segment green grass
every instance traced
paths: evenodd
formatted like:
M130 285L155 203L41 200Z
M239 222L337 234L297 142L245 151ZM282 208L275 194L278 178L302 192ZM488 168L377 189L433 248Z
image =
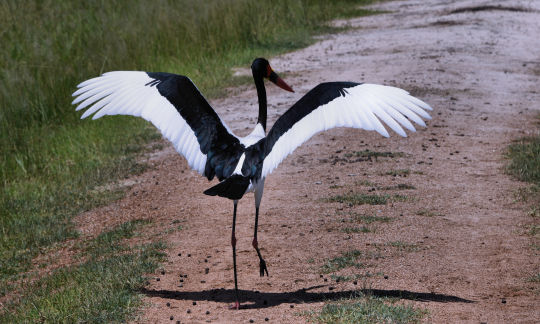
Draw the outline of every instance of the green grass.
M389 195L368 194L354 193L350 194L340 195L333 196L325 200L329 202L333 202L348 203L352 205L361 205L365 204L374 205L386 205L390 197Z
M535 218L540 218L540 205L538 206L531 206L530 210L527 213L528 216Z
M371 296L364 296L360 296L326 304L320 312L314 312L309 314L311 320L317 323L412 323L418 323L428 314L425 310L414 308L412 305L398 304L396 299L382 298Z
M175 72L189 75L203 92L211 95L213 91L221 92L225 83L233 81L230 70L234 66L248 66L254 57L271 55L311 44L313 34L332 30L323 23L334 18L366 14L365 10L350 9L358 5L371 2L363 0L317 1L275 1L270 3L251 0L191 2L186 0L174 2L158 1L150 5L144 1L85 2L71 1L44 3L40 1L25 2L6 0L0 5L1 41L3 49L0 53L0 107L1 152L0 159L0 178L7 182L27 176L53 173L58 166L51 163L50 155L56 156L59 149L62 154L78 150L99 138L105 139L110 137L97 134L93 136L82 136L90 123L81 124L70 103L72 93L79 82L109 70L131 69ZM65 140L54 140L63 129L75 137L69 145ZM123 122L117 120L101 126L113 128ZM133 134L143 123L130 126L128 134ZM49 147L51 141L62 145ZM78 135L87 141L77 141Z
M389 250L386 248L393 248L391 249L397 252L415 252L419 251L423 248L417 244L396 240L398 241L394 241L383 243L372 243L371 245L376 248L377 251L380 252Z
M519 194L524 201L528 201L532 203L531 215L537 215L536 210L540 209L540 201L539 197L540 187L540 133L539 135L522 138L516 141L508 147L507 157L510 159L506 169L508 173L514 176L518 179L533 184L528 188L524 188L520 190ZM538 118L540 125L540 114Z
M324 199L324 201L329 202L334 202L347 203L352 206L357 205L362 205L366 204L371 205L386 205L390 201L406 201L410 199L406 196L396 194L391 196L387 194L383 195L373 194L351 193L350 194L340 195L333 196L328 198Z
M356 151L352 153L348 153L344 155L344 156L348 158L351 157L356 157L373 158L377 159L379 157L388 157L390 158L401 157L405 156L403 152L384 152L372 151L368 149L364 150L366 151Z
M358 227L354 226L356 227L346 227L341 229L341 231L348 234L355 233L367 233L374 232L375 230L371 228L364 226Z
M366 224L361 226L348 226L341 229L341 231L349 234L352 233L368 233L377 231L375 226L365 226L376 222L380 222L384 223L392 220L392 218L388 217L372 215L368 215L358 214L353 212L349 212L350 217L341 219L342 224L343 223Z
M386 245L394 248L401 252L411 252L418 251L419 249L418 245L411 243L400 241L391 241L393 242L388 242Z
M332 280L342 282L347 282L359 279L365 279L379 276L380 277L384 276L383 272L373 273L367 272L363 274L345 275L341 275L331 274L330 277Z
M53 171L50 179L40 175L17 179L5 185L0 203L1 216L0 221L0 231L4 233L0 237L0 289L9 281L15 280L20 272L28 271L31 266L31 260L47 247L70 238L75 238L79 235L71 222L71 217L79 212L87 210L95 206L104 204L123 195L123 191L118 189L106 190L91 190L99 185L112 180L125 177L142 172L146 168L137 162L135 157L125 155L118 160L113 159L107 152L106 148L113 149L114 145L124 140L117 141L110 131L106 129L102 133L111 135L112 140L110 145L104 145L104 154L97 153L95 157L79 165L71 160L65 160L65 171L59 170ZM144 150L141 142L145 140L144 135L132 138L133 145L127 143L123 146L117 147L119 153L128 154L137 150ZM69 136L66 132L61 139L54 139L59 141ZM91 131L100 132L97 128L92 127ZM89 148L96 148L91 142ZM78 152L70 152L74 157ZM80 169L87 166L86 170ZM119 125L119 129L125 128ZM74 172L79 169L80 173Z
M373 14L356 6L372 2L368 0L341 0L329 2L321 0L284 0L269 2L249 0L169 1L68 1L0 1L0 153L0 295L24 295L28 291L19 289L34 270L32 262L38 255L47 253L79 235L71 220L74 215L122 197L123 188L105 185L144 171L147 166L137 161L142 153L158 148L160 144L152 145L160 136L151 125L139 119L128 117L105 118L95 121L81 121L71 102L71 94L78 83L106 71L123 70L165 71L188 75L207 96L222 95L226 86L247 82L250 78L235 78L230 74L233 66L248 67L254 57L269 56L305 46L313 42L312 35L339 30L324 25L330 19ZM39 282L48 283L54 277L65 277L66 286L82 296L94 287L77 283L69 276L88 275L105 264L115 264L114 256L118 251L103 247L103 252L92 247L93 242L86 248L94 263L63 269ZM34 313L32 306L22 300L10 307L17 310L9 320L38 321L34 316L24 320L20 312ZM52 309L60 301L44 293L39 297L27 297L34 305L49 304ZM117 257L126 261L122 264L137 263L144 253L124 251ZM109 233L99 238L109 243L122 233ZM69 318L55 317L61 311L51 311L51 321L73 321ZM111 310L104 304L91 311L106 313ZM106 318L98 315L95 321ZM123 305L116 312L124 312ZM117 277L124 282L128 277ZM117 230L131 232L126 228Z
M361 181L357 181L356 180L355 185L364 186L375 187L378 185L375 183L371 182L367 180L359 180Z
M333 280L337 282L348 282L359 278L360 277L362 276L358 275L350 275L352 276L337 275L333 274L329 277Z
M137 247L134 252L122 255L116 255L99 260L93 260L77 266L63 268L27 287L24 297L14 303L5 306L10 311L0 314L0 322L7 323L29 323L46 322L50 323L73 322L89 322L96 323L125 321L134 310L140 306L140 296L135 292L144 285L145 279L144 274L154 270L163 256L159 251L164 247L154 243Z
M519 140L515 143L509 146L508 151L508 155L511 160L507 168L508 172L523 181L530 182L540 187L540 135L537 136L524 138Z
M509 160L506 171L521 181L529 182L531 185L526 188L520 188L518 195L528 206L529 210L527 213L530 217L531 223L524 225L526 233L530 236L532 241L531 246L538 251L540 236L540 203L540 131L537 135L519 139L509 146L507 156ZM540 115L537 115L537 126L540 126Z
M371 187L378 190L413 190L417 188L412 185L403 183L401 183L396 185L386 186L379 186L376 184L366 180L360 180L362 181L357 181L356 180L355 185L362 186L366 186ZM392 170L392 172L388 174L394 174ZM335 187L338 188L340 187Z
M517 194L518 198L528 204L530 209L528 213L532 218L535 224L530 225L529 234L533 236L538 234L540 207L540 135L520 139L513 144L509 146L507 155L510 161L507 167L507 172L511 174L521 181L525 181L531 183L530 187L520 189Z
M337 271L341 269L353 266L357 268L363 268L364 264L357 262L358 258L364 254L362 251L356 250L353 250L342 253L340 256L332 258L326 261L321 268L322 273L329 273Z
M143 287L146 280L145 274L153 272L166 255L160 251L166 248L162 243L157 242L136 246L126 246L121 242L125 239L130 238L137 234L135 230L149 222L145 220L133 220L119 225L109 231L102 233L90 241L81 243L81 248L87 252L81 253L81 258L87 259L80 264L57 269L52 274L36 280L24 283L22 296L10 301L5 307L5 312L0 312L0 322L5 323L26 322L30 323L41 322L57 323L62 322L90 322L97 323L126 321L140 304L140 296L136 291Z
M122 239L131 238L139 233L134 232L138 228L152 222L148 220L136 219L134 220L128 221L120 225L109 231L100 233L95 239L84 245L85 252L93 258L98 258L104 256L108 256L114 253L124 252L127 247L117 243Z
M391 221L392 219L391 217L372 215L366 215L353 213L351 217L351 220L355 222L362 222L368 224L370 224L376 222L381 222L386 223Z
M383 190L415 190L416 188L415 186L408 184L399 184L391 186L386 186L378 188L378 189Z
M527 234L534 237L534 236L538 236L540 233L540 225L538 224L531 224L526 226L527 230Z

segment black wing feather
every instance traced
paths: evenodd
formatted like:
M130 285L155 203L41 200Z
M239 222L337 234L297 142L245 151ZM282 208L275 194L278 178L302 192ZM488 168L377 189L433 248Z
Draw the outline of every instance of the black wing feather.
M265 156L269 154L277 140L300 120L319 107L326 104L331 101L340 96L345 96L347 90L345 89L360 85L360 83L348 82L328 82L319 84L311 90L298 101L276 121L266 137Z
M350 82L327 82L318 85L312 89L283 114L274 124L267 136L246 150L246 161L252 162L248 164L245 162L242 170L243 174L247 174L259 178L261 174L264 158L271 152L274 145L279 138L303 118L319 107L326 104L340 96L345 96L347 90L345 89L360 85L360 83Z
M177 110L194 132L200 147L201 152L207 155L207 159L204 174L210 181L216 175L221 182L221 180L230 176L234 170L236 164L245 148L240 142L238 138L229 133L214 110L200 92L190 79L184 76L170 73L156 72L147 72L148 76L158 81L147 84L147 86L155 86L161 95L167 99Z

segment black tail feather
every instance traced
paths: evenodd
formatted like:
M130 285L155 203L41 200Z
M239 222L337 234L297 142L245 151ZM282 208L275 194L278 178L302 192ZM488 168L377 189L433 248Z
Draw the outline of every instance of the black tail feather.
M212 196L218 196L228 198L234 200L239 200L244 194L248 188L250 182L249 178L238 175L233 175L216 185L204 191L204 194Z

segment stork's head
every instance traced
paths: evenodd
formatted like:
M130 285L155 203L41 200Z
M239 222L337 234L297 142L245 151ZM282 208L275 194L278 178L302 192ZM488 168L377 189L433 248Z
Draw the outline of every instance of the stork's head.
M272 69L267 59L261 58L256 58L253 62L251 66L252 72L255 80L260 79L266 78L268 79L279 87L290 92L294 92L294 90L281 79Z

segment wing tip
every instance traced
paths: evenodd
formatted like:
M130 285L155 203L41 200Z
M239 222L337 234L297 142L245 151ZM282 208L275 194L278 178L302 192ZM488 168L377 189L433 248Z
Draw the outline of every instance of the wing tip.
M107 114L103 113L100 114L101 110L99 111L92 116L92 120L95 120Z

